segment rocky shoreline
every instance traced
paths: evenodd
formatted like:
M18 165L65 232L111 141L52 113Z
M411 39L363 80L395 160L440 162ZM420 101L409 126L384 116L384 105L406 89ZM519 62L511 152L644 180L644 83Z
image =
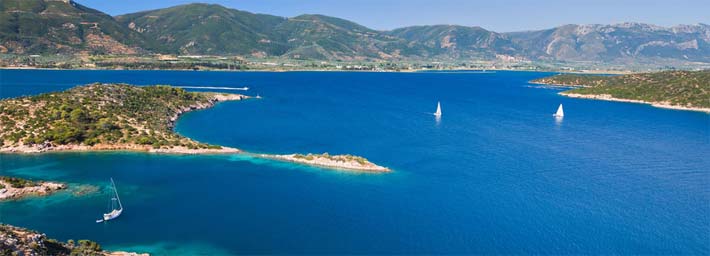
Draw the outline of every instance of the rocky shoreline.
M90 145L76 144L56 145L46 142L41 144L25 145L26 144L16 145L6 145L0 146L0 153L40 153L53 151L58 152L64 151L71 152L117 151L147 152L152 153L179 154L214 154L241 153L240 149L226 147L212 148L190 148L182 146L176 146L169 148L155 148L150 145L130 144L132 143L120 144L102 144ZM181 115L190 111L205 109L212 107L220 102L242 100L250 98L249 96L239 94L217 93L203 93L210 96L209 102L191 105L177 110L176 114L169 119L169 127L173 127Z
M259 154L258 157L282 161L298 163L308 165L347 170L371 172L392 172L389 168L377 165L361 157L346 155L339 155L331 156L327 154L310 154L306 155L294 154L281 155Z
M574 98L578 98L600 100L611 101L633 103L648 104L654 107L669 109L691 111L696 111L701 112L710 113L710 108L705 108L691 107L675 105L665 102L651 102L639 100L626 99L616 98L608 94L581 94L575 93L561 92L558 94L565 96Z
M571 88L582 88L589 87L591 86L583 85L574 85L558 83L550 82L549 83L541 81L536 81L532 80L534 81L530 81L527 83L538 85L542 85L552 87Z
M73 144L67 145L61 145L43 144L41 145L32 145L8 146L0 147L0 153L9 153L32 154L50 152L89 152L112 151L142 152L149 153L172 154L218 154L241 153L242 151L238 149L229 147L211 148L201 148L193 149L181 146L169 148L155 148L149 145L127 144L121 144L109 145L99 144L91 146L85 145L77 145Z
M45 235L34 231L4 224L0 224L0 255L87 255L116 256L148 256L148 254L141 254L129 252L122 252L120 251L112 252L104 250L95 242L87 240L80 240L76 242L70 240L66 243L51 239Z
M67 187L65 184L52 182L37 182L35 186L14 187L8 182L0 178L0 196L0 201L7 200L12 200L19 199L30 196L43 196L48 195L60 190L66 189Z
M164 145L149 142L144 144L133 140L129 142L101 142L89 145L79 142L58 145L48 141L32 144L24 144L24 139L21 143L0 144L0 153L12 153L29 154L51 152L82 152L115 151L141 152L165 154L236 154L243 153L274 160L294 162L303 164L330 168L374 172L389 172L388 168L376 165L361 157L349 155L330 156L326 154L314 155L315 154L302 155L298 154L286 155L251 154L234 148L203 144L178 135L183 140L181 145ZM170 115L165 117L164 124L168 129L162 132L170 136L175 136L174 128L178 119L187 112L210 108L220 102L227 101L234 101L247 99L252 97L239 94L208 92L201 92L202 95L206 96L206 100L202 100L191 104L182 105L176 108L169 109ZM137 129L142 129L145 135L144 124L136 124ZM114 84L114 90L127 89ZM103 88L92 84L97 90ZM151 136L158 137L153 135L151 130ZM85 87L90 89L94 87Z

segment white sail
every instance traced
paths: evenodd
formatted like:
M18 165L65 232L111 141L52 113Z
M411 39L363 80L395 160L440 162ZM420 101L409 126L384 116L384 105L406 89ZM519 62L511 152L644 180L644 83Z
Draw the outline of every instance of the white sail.
M437 105L437 109L435 113L434 114L435 116L440 117L441 117L442 114L440 102L438 102Z
M115 184L112 178L111 179L112 189L113 189L115 197L112 197L110 202L112 210L108 213L103 214L103 218L96 221L98 223L106 221L112 220L120 216L123 210L122 204L120 200ZM118 207L115 207L114 202L112 201L116 201Z
M564 117L563 105L561 103L558 108L556 113L553 115L556 117Z

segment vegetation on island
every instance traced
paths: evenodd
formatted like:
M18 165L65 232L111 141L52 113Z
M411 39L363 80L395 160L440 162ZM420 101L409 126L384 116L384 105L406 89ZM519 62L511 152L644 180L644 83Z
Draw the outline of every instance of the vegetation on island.
M191 149L219 149L220 147L196 142L172 132L173 123L180 113L193 109L211 106L216 101L214 93L187 92L183 89L167 86L135 86L124 84L92 84L77 87L61 92L44 93L39 95L0 100L0 146L6 147L19 146L37 146L42 147L62 145L134 145L158 149L162 148L183 147Z
M329 155L328 153L318 154L312 154L310 153L306 155L301 154L297 154L293 155L294 158L299 159L303 159L308 161L312 161L317 158L323 158L335 161L346 162L356 162L361 165L365 165L370 164L369 160L363 157L346 154L347 155Z
M38 186L40 184L39 183L29 180L21 178L13 177L0 176L0 181L2 181L6 183L10 186L14 188L21 188ZM3 184L0 184L0 189L4 188Z
M601 85L611 77L603 75L590 75L576 74L564 73L548 77L546 77L533 80L532 83L553 85L562 86L584 87L588 87Z
M0 224L0 242L0 255L35 255L42 256L46 255L59 256L98 256L111 255L112 252L104 251L98 243L90 240L84 240L61 242L55 239L48 238L46 235L30 230L8 225Z
M612 76L604 76L569 74L563 74L531 81L531 82L560 85L580 85L585 87L570 90L562 93L566 94L605 95L620 99L636 100L654 103L665 103L676 106L702 108L710 108L710 69L700 71L670 71Z

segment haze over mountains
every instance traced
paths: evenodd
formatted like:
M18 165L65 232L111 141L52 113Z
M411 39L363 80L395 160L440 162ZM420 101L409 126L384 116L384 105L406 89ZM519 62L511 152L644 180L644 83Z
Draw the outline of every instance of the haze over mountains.
M710 62L710 25L704 24L674 26L669 28L637 23L627 23L611 25L566 25L545 30L508 33L499 33L482 28L451 25L414 26L387 31L377 31L343 19L320 15L305 15L289 18L263 14L256 14L211 4L191 4L112 17L106 14L67 0L1 0L0 5L0 52L19 54L87 53L94 54L127 54L160 53L191 55L231 55L326 60L400 60L407 59L456 60L479 59L573 61L590 61L616 63L639 61L662 62L666 60L696 62Z

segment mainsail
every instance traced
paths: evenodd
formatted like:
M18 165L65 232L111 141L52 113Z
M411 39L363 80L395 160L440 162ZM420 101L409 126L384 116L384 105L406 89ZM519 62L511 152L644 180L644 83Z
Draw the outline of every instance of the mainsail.
M434 114L435 116L440 117L441 117L442 114L440 102L438 102L437 105L437 109L435 113Z
M561 103L558 108L556 113L552 116L559 117L564 117L563 105Z

